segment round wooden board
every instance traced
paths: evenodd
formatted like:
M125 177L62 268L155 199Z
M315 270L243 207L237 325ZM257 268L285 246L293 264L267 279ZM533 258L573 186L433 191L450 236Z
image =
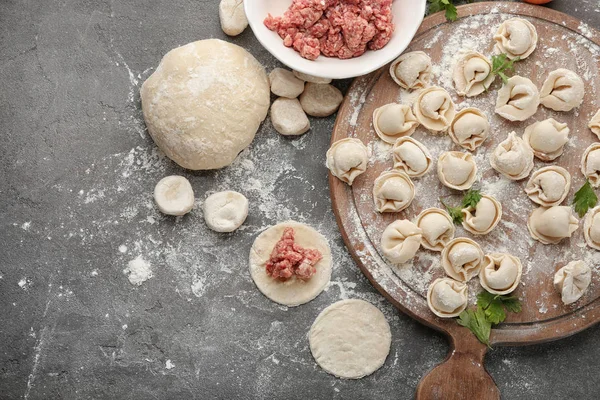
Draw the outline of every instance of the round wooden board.
M466 236L478 241L486 253L499 251L512 253L522 260L524 267L522 283L515 293L523 302L523 313L510 315L506 322L492 330L491 345L520 345L551 341L574 334L600 321L600 274L596 267L600 262L600 253L586 246L582 232L583 220L573 237L556 245L545 246L531 239L526 226L527 218L536 205L528 199L523 190L527 180L512 182L501 177L489 166L488 155L513 130L520 136L529 124L551 117L568 124L571 138L563 155L553 162L544 163L536 159L534 171L546 165L560 165L571 173L573 180L571 190L564 205L571 201L574 193L585 182L579 168L582 151L598 139L586 126L598 108L600 33L572 17L546 8L520 3L474 3L459 7L459 20L448 24L441 12L426 18L406 52L422 49L431 57L434 65L432 83L448 90L459 109L472 106L482 109L490 120L493 131L482 147L473 153L480 171L477 187L501 201L504 213L501 224L490 235L475 237L458 226L456 237ZM425 294L431 281L444 275L438 253L421 250L411 264L396 267L386 262L378 249L382 230L395 219L414 219L425 207L441 207L438 197L452 195L447 199L458 203L460 196L439 184L434 168L424 177L415 181L417 196L410 207L400 213L378 214L374 208L372 194L373 182L380 173L392 167L389 145L383 144L372 128L372 113L378 107L391 102L410 104L415 95L400 89L390 77L387 66L377 72L355 79L339 112L331 142L347 137L360 138L372 151L369 167L350 187L330 175L330 186L334 211L345 242L358 265L376 288L398 308L425 324L448 334L451 338L453 351L445 363L437 367L420 383L417 398L463 398L494 399L499 397L497 388L482 367L486 347L480 344L468 330L459 326L454 319L440 319L428 310ZM549 71L559 68L568 68L578 73L584 80L586 87L584 102L579 109L564 114L541 107L533 117L521 123L507 122L493 112L497 91L501 83L499 79L488 92L471 99L457 97L451 78L452 66L461 49L473 49L489 56L493 53L493 33L501 22L517 14L535 24L539 36L538 47L530 57L517 63L514 74L528 77L540 88ZM593 269L592 284L584 297L574 305L564 306L552 284L554 271L575 259L584 259ZM464 150L453 144L447 135L436 136L419 127L413 137L428 146L435 160L444 150ZM469 283L471 304L481 289L476 278Z

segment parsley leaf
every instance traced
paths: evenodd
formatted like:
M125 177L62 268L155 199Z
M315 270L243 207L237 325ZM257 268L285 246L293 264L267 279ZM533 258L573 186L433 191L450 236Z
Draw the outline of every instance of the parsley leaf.
M575 193L573 203L575 210L578 214L580 218L584 216L587 212L589 208L595 207L598 201L598 198L593 189L588 179L586 183Z
M460 206L453 207L445 203L441 197L440 201L445 208L452 219L454 224L462 224L464 217L462 213L462 209L469 207L476 207L477 203L480 201L482 196L479 190L469 189L471 190L467 191L462 200Z
M500 77L505 85L509 79L505 73L514 68L514 63L521 59L517 57L511 60L506 54L502 53L497 55L492 56L492 70L489 74L501 76Z
M462 207L454 207L447 205L441 198L440 201L445 208L452 219L454 224L461 224L463 221Z
M487 320L483 310L478 307L475 311L470 309L464 311L459 315L458 324L467 328L477 337L479 341L486 344L489 348L490 344L489 340L490 336L492 323Z
M481 192L478 190L470 189L465 195L462 201L462 204L463 208L471 207L475 208L481 199L482 197Z
M455 21L458 16L456 7L452 4L452 0L429 0L430 4L429 5L429 13L432 14L440 11L445 10L445 16L447 20L451 21Z
M484 311L486 317L490 323L494 324L498 324L502 322L506 319L506 314L504 310L503 303L499 296L496 296L486 291L482 291L477 298L477 303Z
M522 310L522 305L518 298L514 297L507 297L503 299L503 304L507 311L515 313L520 313Z

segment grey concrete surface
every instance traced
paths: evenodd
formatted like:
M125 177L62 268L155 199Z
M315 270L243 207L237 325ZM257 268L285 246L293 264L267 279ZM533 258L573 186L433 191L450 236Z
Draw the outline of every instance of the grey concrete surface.
M227 39L218 26L217 0L0 0L0 8L0 248L0 399L411 399L420 377L445 357L448 347L444 337L397 312L375 291L353 263L342 242L331 210L324 158L335 117L314 121L311 132L299 139L280 138L267 120L249 149L232 166L221 171L194 173L182 170L159 153L144 130L139 101L139 86L170 48L195 40L213 37L229 40L251 51L269 70L279 64L260 46L249 29L237 38ZM258 293L247 272L246 257L254 237L263 227L290 218L310 223L329 237L336 262L331 287L312 303L293 309L277 306ZM559 342L521 348L496 348L487 355L487 366L506 399L599 399L600 326ZM366 298L382 309L390 322L393 335L392 351L384 367L371 376L358 381L337 380L314 365L305 333L321 309L338 300L350 297ZM205 228L199 206L208 193L225 189L241 190L251 199L250 216L243 230L220 236ZM159 178L174 173L188 176L199 201L193 213L179 220L161 216L152 205L151 192ZM600 29L600 4L596 1L555 0L549 6L573 15ZM154 276L139 287L131 285L122 270L137 256L151 263ZM349 82L336 82L345 91Z

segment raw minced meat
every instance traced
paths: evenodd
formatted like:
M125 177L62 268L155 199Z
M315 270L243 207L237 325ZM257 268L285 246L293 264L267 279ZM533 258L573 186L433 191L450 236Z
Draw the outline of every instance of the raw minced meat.
M283 40L285 46L294 48L303 57L310 60L314 60L321 54L330 57L337 57L341 59L346 59L361 56L367 49L376 50L381 49L389 42L394 31L394 25L391 10L392 0L293 0L292 6L280 17L274 17L269 14L264 22L267 28L278 33Z
M293 227L286 227L281 238L276 244L266 265L266 273L277 280L285 281L295 276L299 279L306 281L312 277L316 272L315 265L322 259L322 255L317 249L306 249L295 242L295 235Z

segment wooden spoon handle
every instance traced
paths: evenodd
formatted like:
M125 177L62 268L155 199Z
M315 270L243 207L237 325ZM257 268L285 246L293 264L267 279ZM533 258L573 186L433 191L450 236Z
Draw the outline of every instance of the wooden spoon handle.
M466 329L462 328L451 332L451 350L445 361L437 366L422 379L417 387L416 400L461 400L466 399L489 400L500 400L500 393L495 383L484 367L484 357L487 351L487 347L478 341L476 337Z

